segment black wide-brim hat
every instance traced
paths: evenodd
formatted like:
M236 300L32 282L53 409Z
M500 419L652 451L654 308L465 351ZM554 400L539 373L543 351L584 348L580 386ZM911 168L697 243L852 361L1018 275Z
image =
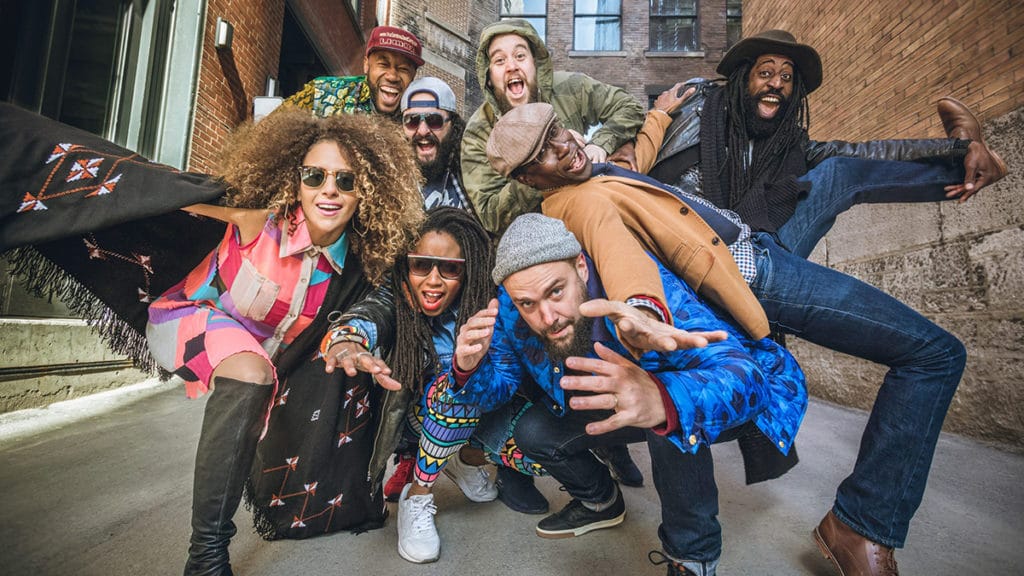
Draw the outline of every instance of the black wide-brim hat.
M798 73L802 78L807 94L820 86L822 79L822 68L820 56L811 46L798 43L793 35L783 30L767 30L743 39L727 51L717 68L718 73L728 76L745 62L754 62L758 56L765 54L780 54L792 59Z

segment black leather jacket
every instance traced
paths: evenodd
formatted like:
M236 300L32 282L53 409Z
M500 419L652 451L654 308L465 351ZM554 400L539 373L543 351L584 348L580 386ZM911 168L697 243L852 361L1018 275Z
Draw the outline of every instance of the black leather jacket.
M411 404L417 400L412 390L404 387L398 391L384 390L371 455L368 466L368 476L373 491L378 488L385 472L388 460L399 442L406 412ZM395 315L395 302L390 277L384 282L332 322L332 327L344 324L355 317L374 323L377 327L377 342L383 357L387 357L394 342L396 320Z
M957 139L908 139L849 142L839 140L825 141L811 140L805 133L803 146L806 151L806 161L809 169L831 157L850 157L879 160L922 161L961 163L966 152L966 146L957 146ZM661 181L686 188L686 183L681 178L689 169L699 162L700 120L703 113L708 91L725 83L698 78L686 81L686 87L694 86L698 89L683 105L666 131L665 138L650 175Z

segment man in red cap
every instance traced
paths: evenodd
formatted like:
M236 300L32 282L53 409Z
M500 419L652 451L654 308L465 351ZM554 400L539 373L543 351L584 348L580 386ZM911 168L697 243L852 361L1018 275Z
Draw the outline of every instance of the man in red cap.
M366 45L362 76L329 76L319 77L309 82L298 92L285 100L285 104L305 108L320 116L354 113L376 113L398 117L402 94L413 79L419 66L423 64L421 43L415 35L403 29L390 26L378 26L372 30Z

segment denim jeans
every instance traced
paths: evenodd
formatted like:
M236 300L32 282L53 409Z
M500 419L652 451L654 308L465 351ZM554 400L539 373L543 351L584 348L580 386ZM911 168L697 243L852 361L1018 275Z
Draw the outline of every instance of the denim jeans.
M833 350L888 366L865 429L853 473L840 484L833 510L840 519L871 540L889 547L903 547L911 518L921 502L935 446L946 413L965 366L966 352L959 340L898 300L855 278L808 261L781 248L769 234L754 234L758 274L751 288L763 306L772 328Z
M833 224L839 214L859 203L944 201L943 186L964 181L963 165L835 158L824 161L801 178L812 183L812 190L798 205L793 216L778 230L778 237L790 250L779 247L768 234L755 235L759 272L752 288L764 307L773 328L831 349L888 366L862 439L854 471L839 485L833 510L842 521L871 540L890 547L903 547L911 519L921 502L939 431L966 364L966 350L958 339L892 297L855 278L804 260Z
M563 484L570 495L582 501L606 502L614 495L614 483L607 468L589 452L592 447L646 441L651 456L653 479L662 506L662 522L658 531L665 553L676 559L709 562L717 560L721 553L721 529L718 519L718 495L710 449L704 445L694 454L685 453L666 438L648 430L625 428L598 436L587 435L585 428L587 423L608 417L609 413L597 411L570 411L561 419L539 404L535 404L521 416L514 432L520 447L526 455L541 463L550 475ZM722 433L715 442L729 441L737 437L745 424Z
M906 162L839 157L832 157L820 163L798 180L812 183L812 189L806 197L798 202L795 212L778 231L779 240L794 254L806 258L821 238L831 229L837 216L859 203L929 202L945 200L943 186L960 182L964 179L963 166L944 162Z

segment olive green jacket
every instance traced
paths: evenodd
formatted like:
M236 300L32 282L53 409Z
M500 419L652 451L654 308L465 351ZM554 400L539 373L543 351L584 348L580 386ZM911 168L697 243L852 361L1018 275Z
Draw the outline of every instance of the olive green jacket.
M549 51L531 25L524 20L513 19L498 22L488 26L482 31L476 58L477 79L484 92L485 100L468 121L463 137L461 152L463 184L484 227L491 233L499 234L521 213L540 211L541 191L505 178L491 168L486 156L486 144L492 129L501 114L488 82L489 58L487 53L491 40L498 35L514 33L526 39L533 51L540 101L550 103L564 126L585 135L591 126L601 125L589 141L610 153L626 142L634 138L644 120L644 110L641 104L623 89L608 85L580 73L553 72Z

